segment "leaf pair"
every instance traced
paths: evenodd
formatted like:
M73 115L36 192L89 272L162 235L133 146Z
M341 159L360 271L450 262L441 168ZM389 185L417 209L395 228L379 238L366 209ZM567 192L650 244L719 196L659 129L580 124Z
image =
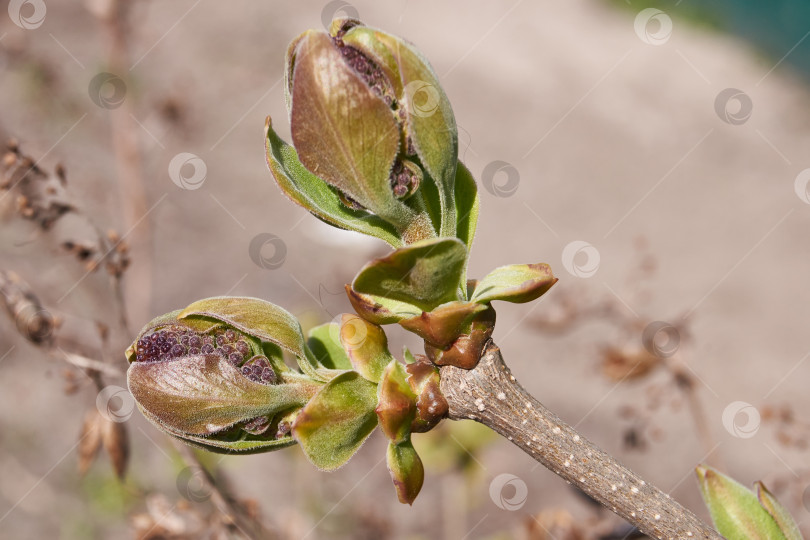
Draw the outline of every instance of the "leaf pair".
M711 514L714 523L720 533L730 540L802 540L802 536L795 522L789 513L760 481L755 483L755 494L731 478L710 467L701 465L696 470L703 498Z
M346 286L348 296L356 312L365 319L379 325L397 323L423 338L435 363L470 368L477 364L478 356L494 325L494 312L489 305L494 299L518 303L528 302L541 296L557 281L547 264L512 265L498 268L479 281L465 281L468 251L463 242L453 238L440 238L421 241L398 249L387 256L372 261L359 272L350 286Z

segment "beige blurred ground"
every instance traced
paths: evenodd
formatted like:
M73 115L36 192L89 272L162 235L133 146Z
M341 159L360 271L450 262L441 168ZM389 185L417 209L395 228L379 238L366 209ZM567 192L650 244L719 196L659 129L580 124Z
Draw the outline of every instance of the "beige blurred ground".
M720 419L728 403L790 404L799 419L808 422L810 288L810 207L796 195L793 180L810 165L810 92L778 59L760 57L742 41L697 29L675 18L671 38L659 47L643 42L634 30L634 11L594 2L353 2L364 21L410 38L431 60L452 102L460 129L461 155L476 176L493 160L507 161L520 173L518 191L505 198L481 190L482 212L471 267L473 276L512 262L549 262L561 280L540 303L500 307L496 337L517 377L550 408L648 479L705 516L690 470L702 459L719 465L745 483L807 477L808 453L781 446L766 425L751 438L732 437ZM325 2L141 2L134 10L128 99L134 104L148 193L154 253L134 253L133 275L140 271L142 256L153 257L152 289L128 292L148 301L148 313L136 314L133 326L202 297L225 293L267 297L313 325L348 309L340 288L369 257L385 251L383 245L331 230L283 199L263 165L262 128L266 113L283 136L289 136L281 82L285 44L304 28L320 26ZM429 469L423 493L411 509L397 504L384 466L382 441L376 436L344 470L328 475L311 471L296 452L224 459L224 469L243 495L259 499L264 514L311 538L352 538L340 520L350 507L390 516L395 538L436 538L445 533L476 539L518 528L527 515L556 506L584 516L588 510L566 485L504 441L493 445L481 458L483 480L467 490ZM100 223L125 231L110 140L109 114L88 99L88 83L104 66L105 53L96 20L80 5L49 2L45 24L25 32L0 15L1 127L48 167L65 163L73 193ZM76 477L75 443L82 411L93 406L95 394L88 386L77 396L62 395L61 366L43 358L5 324L0 325L0 538L127 537L126 510L101 508L91 493L96 483ZM554 305L563 292L586 297L617 296L643 318L673 322L688 317L693 337L684 356L704 385L700 391L716 446L708 457L685 410L656 412L653 419L665 436L642 452L623 451L619 407L644 398L644 385L615 386L598 374L597 346L616 337L608 324L587 325L559 339L537 334L527 322ZM18 270L54 305L84 273L68 256L51 253L47 238L28 243L30 229L2 223L2 267ZM175 498L176 465L165 456L166 441L136 413L129 422L133 448L129 494L160 489ZM489 480L502 473L515 474L529 485L528 501L517 513L499 509L488 497ZM167 175L168 162L179 152L196 153L208 166L204 186L194 191L179 190ZM92 275L58 304L58 311L75 318L105 319L113 312L94 312L92 290L104 287L104 278ZM280 236L287 248L285 264L274 271L257 267L247 254L250 239L265 231ZM725 124L715 112L715 96L728 87L743 89L754 106L749 120L740 125ZM627 278L637 263L633 246L643 236L658 264L649 301L635 301L638 283ZM562 248L579 239L598 249L599 269L589 278L574 277L563 267ZM159 108L168 98L179 103L183 121L168 123ZM793 498L789 504L810 532L810 511Z

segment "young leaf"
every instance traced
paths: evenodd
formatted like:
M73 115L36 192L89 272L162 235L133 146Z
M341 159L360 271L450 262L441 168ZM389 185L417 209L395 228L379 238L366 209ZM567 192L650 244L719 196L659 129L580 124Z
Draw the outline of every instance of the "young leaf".
M323 32L308 31L304 34L297 46L293 76L291 122L292 137L300 159L305 167L364 207L390 221L388 214L393 216L405 208L395 197L389 183L389 174L400 146L400 136L396 117L389 106L368 86L358 72L346 61L330 36ZM362 129L347 116L351 114L356 119L361 119Z
M342 370L352 370L352 365L345 351L339 342L339 325L334 322L330 322L311 329L308 334L307 345L312 352L315 358L320 364L329 369Z
M241 421L265 415L269 415L304 404L322 385L313 383L285 384L268 385L252 381L226 360L216 355L198 355L179 358L168 362L136 362L130 365L127 374L128 387L139 406L163 425L171 427L179 433L206 436L227 428Z
M729 540L785 540L785 536L774 519L760 504L756 496L749 490L731 478L710 467L702 465L696 468L702 496L709 510L718 532Z
M324 386L307 404L298 415L292 427L292 435L299 443L308 459L318 468L324 470L333 470L345 464L355 453L377 425L377 417L374 410L377 405L377 385L367 380L354 371L349 371L335 377Z
M286 143L273 131L269 116L266 121L266 153L268 165L277 183L285 195L323 221L338 228L355 231L381 239L396 248L404 245L395 227L382 219L366 211L351 209L342 202L336 190L321 179L309 172L298 159L298 155L294 148Z
M475 180L470 172L460 160L456 170L455 187L455 194L456 216L457 223L456 228L456 236L466 244L468 250L471 249L477 226L480 200Z
M420 459L410 440L399 443L389 443L387 454L387 463L400 503L412 505L420 491L424 481L424 468Z
M416 334L435 347L444 348L448 347L461 335L469 332L472 319L478 314L486 310L487 306L475 303L454 301L437 307L429 312L423 312L418 316L403 320L399 322L402 327Z
M457 292L463 270L466 262L467 252L464 243L455 238L438 238L421 241L396 250L388 256L374 260L365 266L355 278L352 287L355 292L412 304L423 311L429 311L441 304L458 299Z
M495 269L477 283L470 301L480 303L488 303L494 300L501 300L516 303L523 303L531 301L541 296L557 281L548 265L544 263L538 264L523 264L504 266Z
M346 285L345 288L350 302L358 315L370 322L381 325L392 324L404 319L412 318L420 314L422 310L412 304L383 297L360 293L352 289L351 285Z
M787 540L804 540L795 521L787 510L773 495L764 485L763 483L759 481L755 483L756 495L761 505L774 519Z
M341 321L340 334L340 341L355 371L371 382L378 383L386 366L393 358L388 349L387 337L381 327L353 314L344 314Z
M416 414L416 395L411 388L408 382L408 374L403 365L393 358L385 368L378 389L378 404L376 410L381 429L389 440L395 443L401 443L409 438L411 424Z
M183 433L162 423L143 408L139 407L144 416L157 427L178 440L196 448L216 453L225 454L237 453L246 454L262 453L288 447L296 443L289 435L276 439L271 439L256 437L243 431L234 437L224 437L219 434L215 436L198 436Z
M455 236L455 207L452 199L458 151L457 129L451 105L428 61L409 43L378 29L375 35L377 39L386 45L393 55L399 68L400 83L404 95L399 96L406 109L407 131L423 166L438 185L443 210L440 236Z
M192 316L203 316L218 320L261 340L277 344L295 355L302 370L313 378L324 380L328 378L317 372L318 365L305 345L300 324L294 316L282 308L264 300L248 297L223 297L203 299L193 303L179 313L178 319L186 319Z

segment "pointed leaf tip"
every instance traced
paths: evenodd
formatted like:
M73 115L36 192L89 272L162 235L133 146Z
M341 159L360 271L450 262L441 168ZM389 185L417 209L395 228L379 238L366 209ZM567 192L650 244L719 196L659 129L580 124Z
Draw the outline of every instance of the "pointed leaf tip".
M516 303L525 303L536 299L549 290L557 280L553 275L550 266L544 263L536 264L522 264L505 266L497 268L477 283L470 301L481 303L486 303L496 300L501 300Z

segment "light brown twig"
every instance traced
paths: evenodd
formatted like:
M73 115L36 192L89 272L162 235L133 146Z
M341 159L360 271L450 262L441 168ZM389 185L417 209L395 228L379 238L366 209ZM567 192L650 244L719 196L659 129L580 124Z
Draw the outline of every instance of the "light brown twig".
M530 395L515 379L503 361L499 348L490 341L477 367L469 371L449 366L441 367L441 390L450 405L450 419L474 419L499 433L547 468L639 528L644 533L658 539L722 539L720 535L668 495L645 481L586 439Z

